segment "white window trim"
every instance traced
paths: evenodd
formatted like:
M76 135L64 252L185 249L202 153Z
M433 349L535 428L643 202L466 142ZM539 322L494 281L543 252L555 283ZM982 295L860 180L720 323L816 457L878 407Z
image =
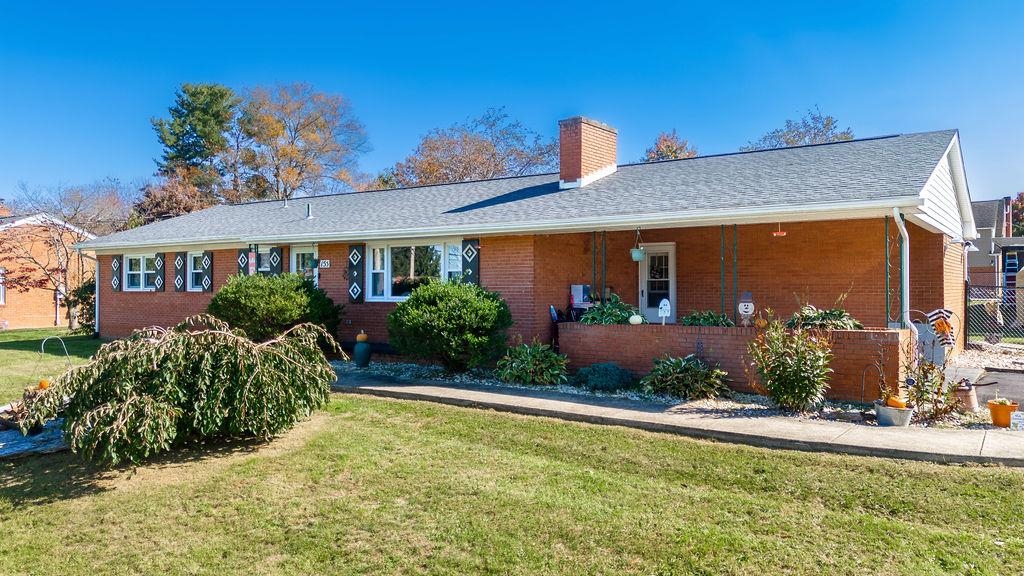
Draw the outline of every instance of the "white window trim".
M293 273L299 273L297 257L299 253L305 253L312 252L315 259L319 260L318 248L317 244L309 244L305 245L291 245L289 248L290 272ZM319 265L314 270L313 281L315 286L318 286L319 278Z
M149 254L125 254L122 258L122 291L133 292L152 292L156 291L156 287L145 287L145 264L143 260L140 275L140 287L136 288L130 288L127 280L129 272L128 259L155 259L157 254L151 253Z
M193 273L197 271L193 267L193 258L197 256L201 258L204 256L204 252L188 252L186 255L186 292L203 292L203 287L201 283L197 286L193 286Z
M448 262L447 245L453 245L458 246L461 254L462 237L446 237L444 238L431 238L368 243L365 248L364 261L364 276L363 285L366 302L400 302L406 300L409 296L390 296L392 274L390 250L393 247L404 247L438 245L442 245L440 281L448 281ZM386 295L382 297L372 295L372 271L373 259L372 254L374 249L383 249L385 255L384 270Z
M256 257L256 265L257 263L256 272L259 273L270 273L272 268L269 262L269 257L272 249L279 247L277 245L265 246L259 245L255 253ZM265 255L266 267L260 267L259 265L261 255Z

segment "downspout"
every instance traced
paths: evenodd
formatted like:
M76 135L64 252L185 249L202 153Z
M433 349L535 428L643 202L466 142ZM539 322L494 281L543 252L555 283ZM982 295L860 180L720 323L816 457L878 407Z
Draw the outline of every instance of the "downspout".
M98 256L96 259L96 266L94 280L94 335L99 335L100 331L100 262Z
M893 207L893 217L902 239L901 248L901 319L904 326L910 329L916 346L916 342L919 336L918 331L910 319L910 307L909 296L910 274L909 236L901 213L898 207Z

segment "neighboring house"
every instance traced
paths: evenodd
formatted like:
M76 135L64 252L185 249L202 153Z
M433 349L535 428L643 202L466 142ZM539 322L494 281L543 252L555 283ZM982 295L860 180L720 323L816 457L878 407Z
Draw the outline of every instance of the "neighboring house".
M0 216L0 329L34 328L69 325L69 312L62 302L67 292L92 275L94 263L85 264L85 256L73 248L76 243L91 239L95 236L62 220L43 213L18 216Z
M998 199L972 202L972 211L979 238L973 241L978 250L968 253L969 278L972 284L978 286L998 286L1004 283L1004 271L1002 254L999 244L1012 235L1011 197Z
M845 294L845 307L864 324L883 329L924 318L920 313L943 307L963 317L966 242L977 236L956 130L900 135L774 150L725 154L643 164L616 165L617 131L601 123L578 117L560 121L560 172L483 181L220 206L89 241L80 246L98 254L98 332L116 338L146 324L168 325L205 309L213 293L230 275L306 270L332 298L347 305L340 337L347 341L362 329L376 342L387 342L386 316L420 279L460 277L501 293L513 310L514 332L526 339L551 337L550 307L567 308L571 284L590 285L596 294L616 293L657 323L659 301L669 299L673 312L666 322L674 323L678 313L710 309L734 315L739 298L748 292L758 310L788 316L804 301L828 307ZM654 325L616 342L601 342L608 360L639 346L640 334L661 334ZM588 338L562 330L563 351ZM630 258L638 233L647 252L639 263ZM867 343L857 361L869 364L878 346ZM652 356L645 351L631 367L641 372ZM664 352L681 339L661 335Z

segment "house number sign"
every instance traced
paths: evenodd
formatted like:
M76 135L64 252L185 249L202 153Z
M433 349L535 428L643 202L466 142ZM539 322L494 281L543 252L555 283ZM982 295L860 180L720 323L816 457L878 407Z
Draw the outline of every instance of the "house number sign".
M319 259L318 267L322 269L326 269L331 267L331 261L328 259L321 259L320 261Z
M1024 412L1018 410L1012 413L1011 414L1009 430L1015 431L1024 432Z

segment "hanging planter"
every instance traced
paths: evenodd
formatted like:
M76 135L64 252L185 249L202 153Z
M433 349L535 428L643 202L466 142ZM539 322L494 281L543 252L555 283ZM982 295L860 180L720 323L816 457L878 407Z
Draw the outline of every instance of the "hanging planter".
M638 227L636 231L636 238L634 247L630 251L632 260L635 262L639 262L643 261L646 255L646 248L642 244L642 239L640 233L640 228Z

